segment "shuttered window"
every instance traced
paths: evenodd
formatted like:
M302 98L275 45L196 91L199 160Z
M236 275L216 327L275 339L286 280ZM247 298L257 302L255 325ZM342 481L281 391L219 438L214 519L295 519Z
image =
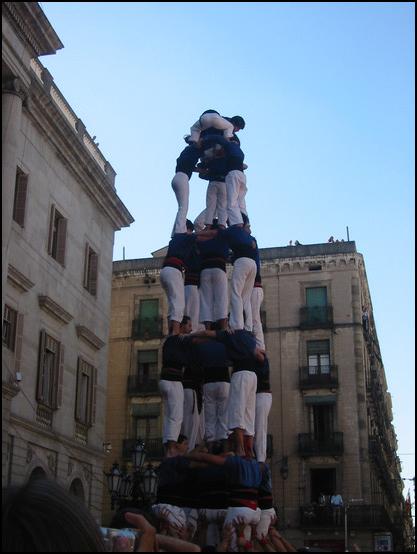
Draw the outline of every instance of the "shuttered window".
M157 439L160 435L160 423L159 416L143 416L135 418L136 430L135 438L144 440L145 443L151 439Z
M64 348L62 344L50 336L45 331L41 331L40 336L38 370L37 393L37 401L42 404L54 410L58 409L61 405L62 399L63 373L64 367Z
M158 380L158 350L150 350L148 351L137 351L137 358L138 378L140 384L144 384L148 383L152 380Z
M96 252L92 249L87 242L85 249L84 272L84 287L94 296L98 295L97 294L98 264L98 256Z
M22 227L24 227L25 212L28 180L28 176L22 172L18 167L16 174L15 190L13 210L13 219Z
M307 307L327 307L327 287L310 287L306 289L306 301Z
M90 364L81 358L78 358L78 363L76 389L75 420L87 426L91 426L95 423L96 400L97 370Z
M16 329L17 323L17 312L7 305L4 306L3 328L2 333L3 339L3 344L9 349L13 351L15 350Z
M53 204L51 207L50 221L48 245L48 253L63 266L65 265L65 252L67 228L67 219L63 217Z

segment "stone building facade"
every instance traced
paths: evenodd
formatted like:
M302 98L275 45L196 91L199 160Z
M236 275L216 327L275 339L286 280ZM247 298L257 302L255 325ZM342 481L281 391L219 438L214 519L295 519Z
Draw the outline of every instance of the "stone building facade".
M102 500L104 424L107 380L107 364L114 232L133 223L132 217L116 193L114 170L101 153L39 59L40 56L55 54L63 45L38 4L34 2L3 2L2 7L3 48L2 55L2 98L3 102L2 163L2 308L3 314L2 375L3 427L2 485L19 484L36 475L48 475L84 499L96 518L100 521Z
M355 542L364 551L371 551L383 542L394 542L396 549L402 548L403 497L396 438L392 422L392 408L377 338L363 256L357 252L354 241L260 249L264 299L261 310L267 351L270 360L273 403L269 418L269 453L273 475L274 497L286 538L296 545L317 545L333 551L344 551L346 539L350 546ZM162 343L167 331L167 301L158 279L164 248L151 258L113 262L113 272L106 438L113 446L112 458L128 464L130 449L136 438L145 438L151 458L157 460L161 453L162 408L158 388ZM337 491L341 494L347 509L347 527L343 512L335 514L328 504L329 497ZM325 506L319 504L320 495L324 496ZM107 503L104 513L109 514L108 498L104 498Z

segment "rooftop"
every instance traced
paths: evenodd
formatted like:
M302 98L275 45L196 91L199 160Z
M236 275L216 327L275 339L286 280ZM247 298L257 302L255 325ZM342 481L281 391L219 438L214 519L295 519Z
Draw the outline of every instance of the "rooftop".
M260 256L262 261L277 259L299 258L329 255L357 253L355 241L343 241L341 242L279 247L259 248ZM116 274L120 272L148 269L161 269L164 257L145 258L113 261L113 273Z

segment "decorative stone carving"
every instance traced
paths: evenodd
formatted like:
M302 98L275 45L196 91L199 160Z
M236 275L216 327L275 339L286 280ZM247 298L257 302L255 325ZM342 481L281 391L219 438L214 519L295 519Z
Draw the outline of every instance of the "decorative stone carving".
M66 324L70 322L73 318L73 316L54 301L48 296L39 295L38 298L39 302L39 306L43 309L50 315L51 315L62 322Z
M54 454L50 454L47 456L48 466L52 473L55 473L56 465L56 455Z
M67 474L69 477L72 473L74 468L74 465L72 461L70 459L68 462L68 467Z
M11 285L12 285L16 288L21 292L28 292L35 284L32 282L13 266L14 265L8 264L8 273L7 278Z
M92 473L91 466L87 464L82 464L82 468L85 480L90 484L92 477Z
M76 328L77 336L85 341L96 350L100 349L106 344L90 330L86 327L81 325L77 325Z
M28 465L31 461L32 460L34 451L33 450L30 444L28 444L27 449L26 462Z
M14 94L18 96L23 100L25 99L28 93L27 89L24 85L20 78L16 77L12 77L2 83L2 92L8 94Z

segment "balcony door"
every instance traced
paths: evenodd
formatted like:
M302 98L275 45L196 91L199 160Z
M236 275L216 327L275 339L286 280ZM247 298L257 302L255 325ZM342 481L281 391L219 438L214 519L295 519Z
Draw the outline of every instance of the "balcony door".
M327 287L307 287L306 290L306 304L308 312L308 319L310 324L316 323L326 323L328 319L327 308L328 305L327 300Z
M158 350L149 350L143 351L138 350L137 353L137 364L138 386L149 386L155 383L156 384L158 380Z
M325 469L319 468L321 469L310 469L310 478L311 502L319 503L320 494L326 497L330 497L336 489L336 468L329 468Z
M313 435L314 439L320 443L324 443L330 439L331 439L334 431L334 404L324 404L322 405L312 405L310 415L310 431Z
M328 375L330 372L330 353L329 340L320 340L318 341L307 341L307 353L308 361L309 375Z

